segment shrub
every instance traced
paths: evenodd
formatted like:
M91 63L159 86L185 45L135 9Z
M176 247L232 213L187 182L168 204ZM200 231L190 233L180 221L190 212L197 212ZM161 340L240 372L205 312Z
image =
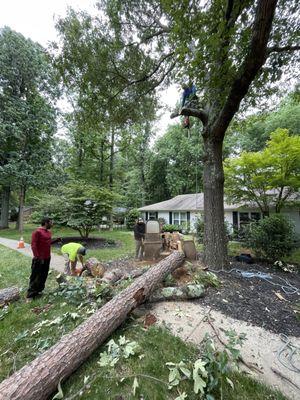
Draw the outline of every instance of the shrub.
M60 189L60 193L56 194L49 194L42 197L36 207L36 211L31 218L33 222L38 222L38 219L46 215L52 218L56 225L68 226L79 232L81 237L88 238L91 230L101 223L102 219L111 213L115 197L113 193L105 189L100 189L94 186L83 183L84 182L72 182Z
M39 198L37 205L35 203L35 211L31 214L30 219L31 223L40 224L43 217L47 216L53 219L56 226L65 225L64 222L65 217L64 216L65 201L61 195L51 194L46 194Z
M198 242L203 243L204 235L204 222L203 217L202 215L198 215L197 218L195 225L196 235ZM231 234L230 224L225 219L224 223L225 231L227 239L229 239L229 238Z
M140 216L140 211L137 209L132 209L128 211L126 215L126 228L129 230L133 230L136 221Z
M271 261L279 260L279 259L290 254L293 248L294 234L294 229L292 223L280 214L275 214L250 224L248 228L245 243L248 247L252 248L257 256L266 258Z
M197 218L195 225L196 235L196 239L197 237L198 242L203 243L204 233L204 222L203 217L198 215Z
M181 232L182 230L180 226L179 225L171 224L165 224L163 227L163 231L165 232L169 232L171 233L176 231L177 232Z

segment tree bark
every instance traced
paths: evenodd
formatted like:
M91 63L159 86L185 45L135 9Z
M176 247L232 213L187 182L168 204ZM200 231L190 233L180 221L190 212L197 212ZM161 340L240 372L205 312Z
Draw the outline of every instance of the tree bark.
M16 287L11 287L9 288L1 289L0 292L0 305L1 305L14 301L18 300L20 297L20 293L18 288Z
M100 144L100 152L99 169L99 184L101 188L103 186L104 178L104 156L105 148L104 150L105 144L105 140L103 137Z
M178 300L182 301L186 300L199 298L204 296L205 292L204 286L200 284L188 284L188 285L177 287L179 286L173 287L167 287L155 290L150 296L148 301L150 302L169 301Z
M113 188L114 169L114 155L115 137L115 131L113 127L111 130L111 138L110 149L110 153L109 172L109 187L111 191Z
M227 240L225 232L224 219L224 176L222 158L222 141L211 140L212 134L209 132L204 135L204 147L205 151L204 162L203 180L204 188L204 263L210 268L222 268L228 265L227 250Z
M181 252L175 252L150 269L130 286L124 290L79 326L72 332L62 337L58 343L8 378L0 384L0 400L40 400L47 399L56 389L60 380L65 379L81 365L92 353L98 346L104 342L117 327L124 322L127 317L135 308L146 300L156 287L158 283L162 281L165 276L181 265L184 259L184 254ZM78 344L78 338L80 338L80 347Z
M0 225L0 229L8 228L9 226L9 204L10 192L10 188L9 186L5 186L2 188L1 199L1 212Z
M21 234L23 233L24 225L24 206L26 189L24 185L21 185L20 189L19 198L19 209L18 218L17 222L16 227Z
M241 66L231 84L227 98L224 102L221 96L216 95L212 102L213 107L207 113L202 110L197 110L185 108L181 110L181 115L198 117L204 125L203 133L205 154L203 179L204 193L204 256L205 264L211 268L224 268L227 264L227 242L225 234L224 217L224 177L222 161L222 145L227 128L238 110L242 100L246 95L251 84L266 61L268 54L267 46L277 3L277 0L258 0L253 24L251 41L247 53ZM227 58L221 52L219 69L223 68ZM226 12L226 18L229 18L233 9L230 6ZM222 90L222 84L219 88L220 94ZM226 44L226 33L224 39Z

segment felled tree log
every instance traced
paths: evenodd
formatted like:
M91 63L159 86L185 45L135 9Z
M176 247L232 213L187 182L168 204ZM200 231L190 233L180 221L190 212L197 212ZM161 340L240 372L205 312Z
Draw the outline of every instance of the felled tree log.
M18 300L20 297L19 289L16 287L12 287L8 288L2 289L0 291L0 305L6 304L10 302Z
M150 296L148 300L149 302L153 302L169 300L186 300L199 298L204 296L205 290L203 285L197 284L190 284L185 286L175 287L166 287L159 289L155 290Z
M103 277L103 276L105 272L105 268L97 259L93 257L94 258L89 258L85 264L85 269L91 276L96 277Z
M118 326L123 323L132 310L145 301L163 279L168 274L181 265L184 259L184 254L181 252L175 252L150 269L144 274L135 280L133 284L126 288L79 326L72 332L62 337L60 341L42 354L30 363L26 365L0 384L0 400L40 400L47 399L56 389L60 380L65 379L81 365L92 353L99 345L103 343Z

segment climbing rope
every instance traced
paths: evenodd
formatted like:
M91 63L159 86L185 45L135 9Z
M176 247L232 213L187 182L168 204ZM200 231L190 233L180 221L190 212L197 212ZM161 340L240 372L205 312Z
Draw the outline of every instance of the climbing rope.
M277 351L277 358L280 363L285 367L291 371L295 372L300 373L300 369L299 367L295 365L295 361L293 359L294 357L300 349L299 347L292 343L288 336L284 334L280 334L280 338L284 343L282 347ZM300 361L298 359L298 365L300 365Z
M259 278L264 280L274 286L277 286L281 288L283 292L287 295L291 295L296 294L300 295L300 290L288 282L289 281L280 277L275 278L284 282L284 284L279 283L273 281L273 277L268 273L264 273L260 271L254 270L249 271L245 271L234 268L230 270L229 271L223 270L214 270L210 269L210 271L217 273L221 272L226 273L230 273L234 272L239 274L244 278Z

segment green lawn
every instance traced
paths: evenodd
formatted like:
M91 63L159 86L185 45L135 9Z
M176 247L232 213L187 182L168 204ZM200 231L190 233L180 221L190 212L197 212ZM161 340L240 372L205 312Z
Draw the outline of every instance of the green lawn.
M124 399L137 399L143 394L143 399L156 400L171 400L179 396L179 391L188 393L188 399L200 399L199 395L194 394L192 380L186 380L180 383L179 390L175 389L169 390L167 386L169 371L164 363L169 362L178 363L182 360L191 361L196 360L198 349L171 335L167 330L155 327L145 330L141 321L130 317L114 334L113 338L117 341L121 335L138 343L139 347L137 354L126 359L122 359L113 367L102 367L98 364L101 353L108 348L103 344L62 386L65 398L77 399L81 398L94 400L102 399L115 400L122 394ZM81 289L61 292L57 288L54 275L50 274L47 283L44 296L30 303L25 303L24 298L30 272L30 258L0 245L0 288L16 285L22 289L20 300L1 310L0 315L1 332L0 339L0 382L55 343L65 334L69 332L88 317L91 307L96 308L101 305L87 303L85 294ZM266 399L281 400L286 399L281 394L277 393L241 374L233 373L229 377L234 383L234 391L228 383L224 383L222 396L223 400L262 400ZM37 314L33 312L33 307L43 308L46 304L50 307L47 311ZM132 392L132 387L135 376L139 385L135 397ZM220 393L216 393L215 399L220 398ZM80 337L77 344L80 345Z
M134 242L133 233L128 231L98 231L94 230L89 237L99 237L116 241L118 247L113 247L94 250L88 250L88 257L95 257L102 261L106 261L123 257L127 255L133 255L134 251ZM58 237L70 237L79 236L78 232L68 228L62 228L53 226L52 233L53 238ZM16 229L12 228L0 230L0 237L3 237L18 240L20 239L20 233ZM33 230L36 229L36 225L26 224L24 228L23 235L25 242L30 243ZM60 255L60 249L53 247L51 250Z

